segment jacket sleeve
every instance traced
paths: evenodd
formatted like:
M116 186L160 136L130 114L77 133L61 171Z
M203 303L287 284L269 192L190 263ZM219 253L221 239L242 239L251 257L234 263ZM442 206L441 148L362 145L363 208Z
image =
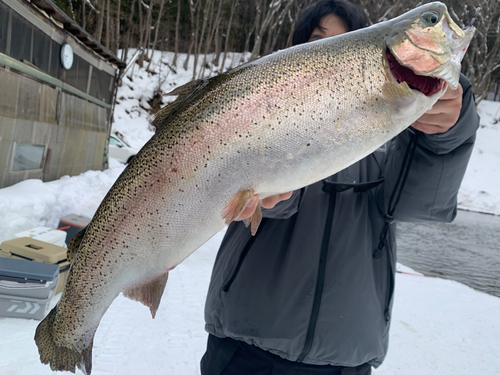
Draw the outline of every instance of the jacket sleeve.
M263 218L278 219L287 219L294 215L299 209L302 203L307 187L297 190L295 190L290 198L286 200L280 202L270 209L262 209Z
M475 98L470 83L465 76L461 75L460 80L463 90L462 109L457 123L445 133L432 135L421 133L418 143L402 194L394 213L395 219L403 221L418 221L429 220L450 222L456 217L457 203L457 195L471 155L479 122L479 118L474 102ZM386 209L401 169L402 161L413 132L408 128L392 141L390 147L384 173L385 177L384 200Z

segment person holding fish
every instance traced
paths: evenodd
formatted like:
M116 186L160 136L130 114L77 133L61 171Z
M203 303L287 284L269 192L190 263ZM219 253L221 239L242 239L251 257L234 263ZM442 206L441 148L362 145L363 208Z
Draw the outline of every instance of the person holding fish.
M371 373L371 368L380 366L387 353L394 287L396 258L395 220L412 221L431 220L449 222L455 218L457 207L457 194L471 154L479 121L470 82L462 73L456 90L450 86L434 106L408 128L370 155L329 178L296 191L267 197L260 202L263 218L256 235L252 236L244 221L252 217L259 205L259 195L254 195L236 220L228 228L215 262L205 309L206 329L209 334L207 350L201 362L201 373L205 375L226 374L349 374L363 375ZM293 44L297 45L349 32L366 26L366 17L358 7L344 0L319 0L301 13L294 30ZM434 14L423 14L431 20Z

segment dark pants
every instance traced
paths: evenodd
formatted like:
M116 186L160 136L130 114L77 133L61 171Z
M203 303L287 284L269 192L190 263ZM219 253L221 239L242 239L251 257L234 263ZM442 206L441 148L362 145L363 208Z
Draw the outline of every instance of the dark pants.
M371 366L367 364L349 368L326 365L313 365L290 361L284 359L271 353L240 341L227 338L221 339L209 334L207 350L201 361L201 374L204 375L371 375Z

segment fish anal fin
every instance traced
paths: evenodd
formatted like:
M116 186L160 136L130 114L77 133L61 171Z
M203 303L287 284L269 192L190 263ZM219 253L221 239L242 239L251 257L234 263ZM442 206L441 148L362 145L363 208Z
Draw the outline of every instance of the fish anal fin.
M127 290L123 292L124 296L130 299L140 302L146 306L150 308L152 318L155 318L156 312L158 308L167 282L168 276L168 272L167 272L147 283L135 287Z
M71 264L76 254L85 235L87 227L85 227L85 228L78 232L72 239L69 244L67 251L67 259Z
M253 189L247 189L245 190L241 190L236 193L227 205L223 208L221 215L227 225L237 218L245 208L249 201L252 197L254 193Z

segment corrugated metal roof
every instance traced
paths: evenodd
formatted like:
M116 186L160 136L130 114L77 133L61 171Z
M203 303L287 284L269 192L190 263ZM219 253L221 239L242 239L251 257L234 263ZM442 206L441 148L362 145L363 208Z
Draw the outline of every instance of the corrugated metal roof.
M116 56L108 49L101 44L73 20L64 13L55 3L50 0L30 0L29 2L46 13L55 20L61 23L66 31L70 33L84 44L106 60L116 65L120 68L124 68L126 64Z

